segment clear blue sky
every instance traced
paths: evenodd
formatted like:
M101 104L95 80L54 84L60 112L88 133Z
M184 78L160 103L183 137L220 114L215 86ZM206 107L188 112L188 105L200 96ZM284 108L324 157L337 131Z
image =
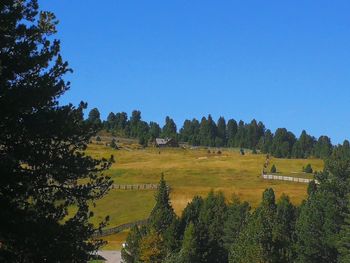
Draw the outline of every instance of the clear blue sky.
M129 114L134 109L140 109L146 121L154 120L163 125L165 116L170 115L180 127L186 118L198 118L209 113L216 119L221 116L249 121L254 118L263 121L268 128L286 127L299 136L302 129L315 136L324 134L329 135L335 144L349 138L350 123L350 1L280 1L242 1L220 1L190 0L163 1L73 0L39 0L42 9L53 11L60 21L58 37L62 42L62 53L75 72L66 78L72 82L72 89L61 98L61 102L77 104L82 100L89 103L89 108L98 107L104 119L109 112L125 111Z

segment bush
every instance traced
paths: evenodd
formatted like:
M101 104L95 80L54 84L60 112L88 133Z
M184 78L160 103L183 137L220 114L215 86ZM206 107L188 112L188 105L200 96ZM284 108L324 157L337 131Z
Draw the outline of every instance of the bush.
M240 149L240 154L243 155L245 155L245 152L243 148Z
M118 149L118 147L114 138L113 138L110 144L110 146L114 149Z
M223 153L219 150L218 152L217 150L217 154L220 154Z
M275 165L273 164L270 171L272 173L277 173L277 169Z
M101 139L98 135L96 138L96 141L100 142L101 140Z
M313 173L313 170L311 164L307 164L306 167L303 167L303 172L308 173Z

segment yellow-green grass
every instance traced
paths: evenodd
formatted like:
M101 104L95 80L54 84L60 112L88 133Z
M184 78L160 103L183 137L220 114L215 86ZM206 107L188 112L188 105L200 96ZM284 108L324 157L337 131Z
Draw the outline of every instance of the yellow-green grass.
M91 144L86 151L89 155L99 158L114 155L116 162L106 174L112 177L115 184L134 184L155 183L159 181L161 173L165 174L165 179L172 189L171 196L172 205L178 215L195 195L205 196L211 189L224 192L228 200L234 192L243 200L249 201L254 208L260 202L262 193L266 188L271 187L275 190L277 197L284 193L288 194L294 203L298 204L305 198L307 185L293 182L262 180L261 175L262 169L266 156L261 154L255 155L248 153L242 157L235 149L221 149L222 154L208 153L206 149L165 148L161 149L156 148L116 150L103 145ZM107 196L97 202L97 207L93 209L96 216L93 222L99 222L105 215L110 215L110 227L136 220L147 218L154 204L154 190L120 190L112 189ZM316 159L281 159L271 158L270 165L275 164L280 175L290 175L307 178L311 175L302 174L302 167L310 163L314 170L323 170L323 161Z
M106 241L107 241L107 244L100 249L103 250L121 250L122 246L122 245L125 241L129 232L128 230L115 234L111 235L101 238Z

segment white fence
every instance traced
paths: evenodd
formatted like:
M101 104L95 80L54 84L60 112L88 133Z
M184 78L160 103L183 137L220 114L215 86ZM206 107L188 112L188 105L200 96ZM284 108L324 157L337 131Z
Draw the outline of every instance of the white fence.
M315 179L296 178L298 177L283 176L273 175L264 174L262 175L263 179L272 180L278 180L287 181L303 183L309 183ZM317 180L315 180L316 184L318 184Z

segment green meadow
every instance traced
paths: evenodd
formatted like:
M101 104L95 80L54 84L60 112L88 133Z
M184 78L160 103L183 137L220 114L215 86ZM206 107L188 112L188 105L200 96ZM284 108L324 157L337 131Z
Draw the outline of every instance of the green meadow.
M244 200L250 202L253 207L260 203L262 192L269 187L273 187L278 198L282 193L288 194L294 204L299 204L306 196L307 184L282 181L272 181L261 179L261 172L267 155L247 153L242 156L237 149L220 149L221 154L218 153L218 149L190 148L156 148L150 147L143 149L134 145L129 145L119 150L115 150L104 144L90 143L86 153L96 158L107 157L113 154L116 161L109 170L104 173L111 177L115 184L156 184L159 180L162 172L171 188L171 201L176 212L179 216L183 209L195 195L205 196L211 190L223 192L228 201L234 193ZM97 206L93 209L95 216L92 223L97 223L108 214L110 217L109 228L125 223L147 218L154 204L154 198L155 190L127 190L111 189L103 199L97 201ZM278 175L284 175L308 178L313 177L302 172L303 167L310 163L315 171L323 170L323 161L318 159L281 159L271 158L269 167L274 163L277 168Z

